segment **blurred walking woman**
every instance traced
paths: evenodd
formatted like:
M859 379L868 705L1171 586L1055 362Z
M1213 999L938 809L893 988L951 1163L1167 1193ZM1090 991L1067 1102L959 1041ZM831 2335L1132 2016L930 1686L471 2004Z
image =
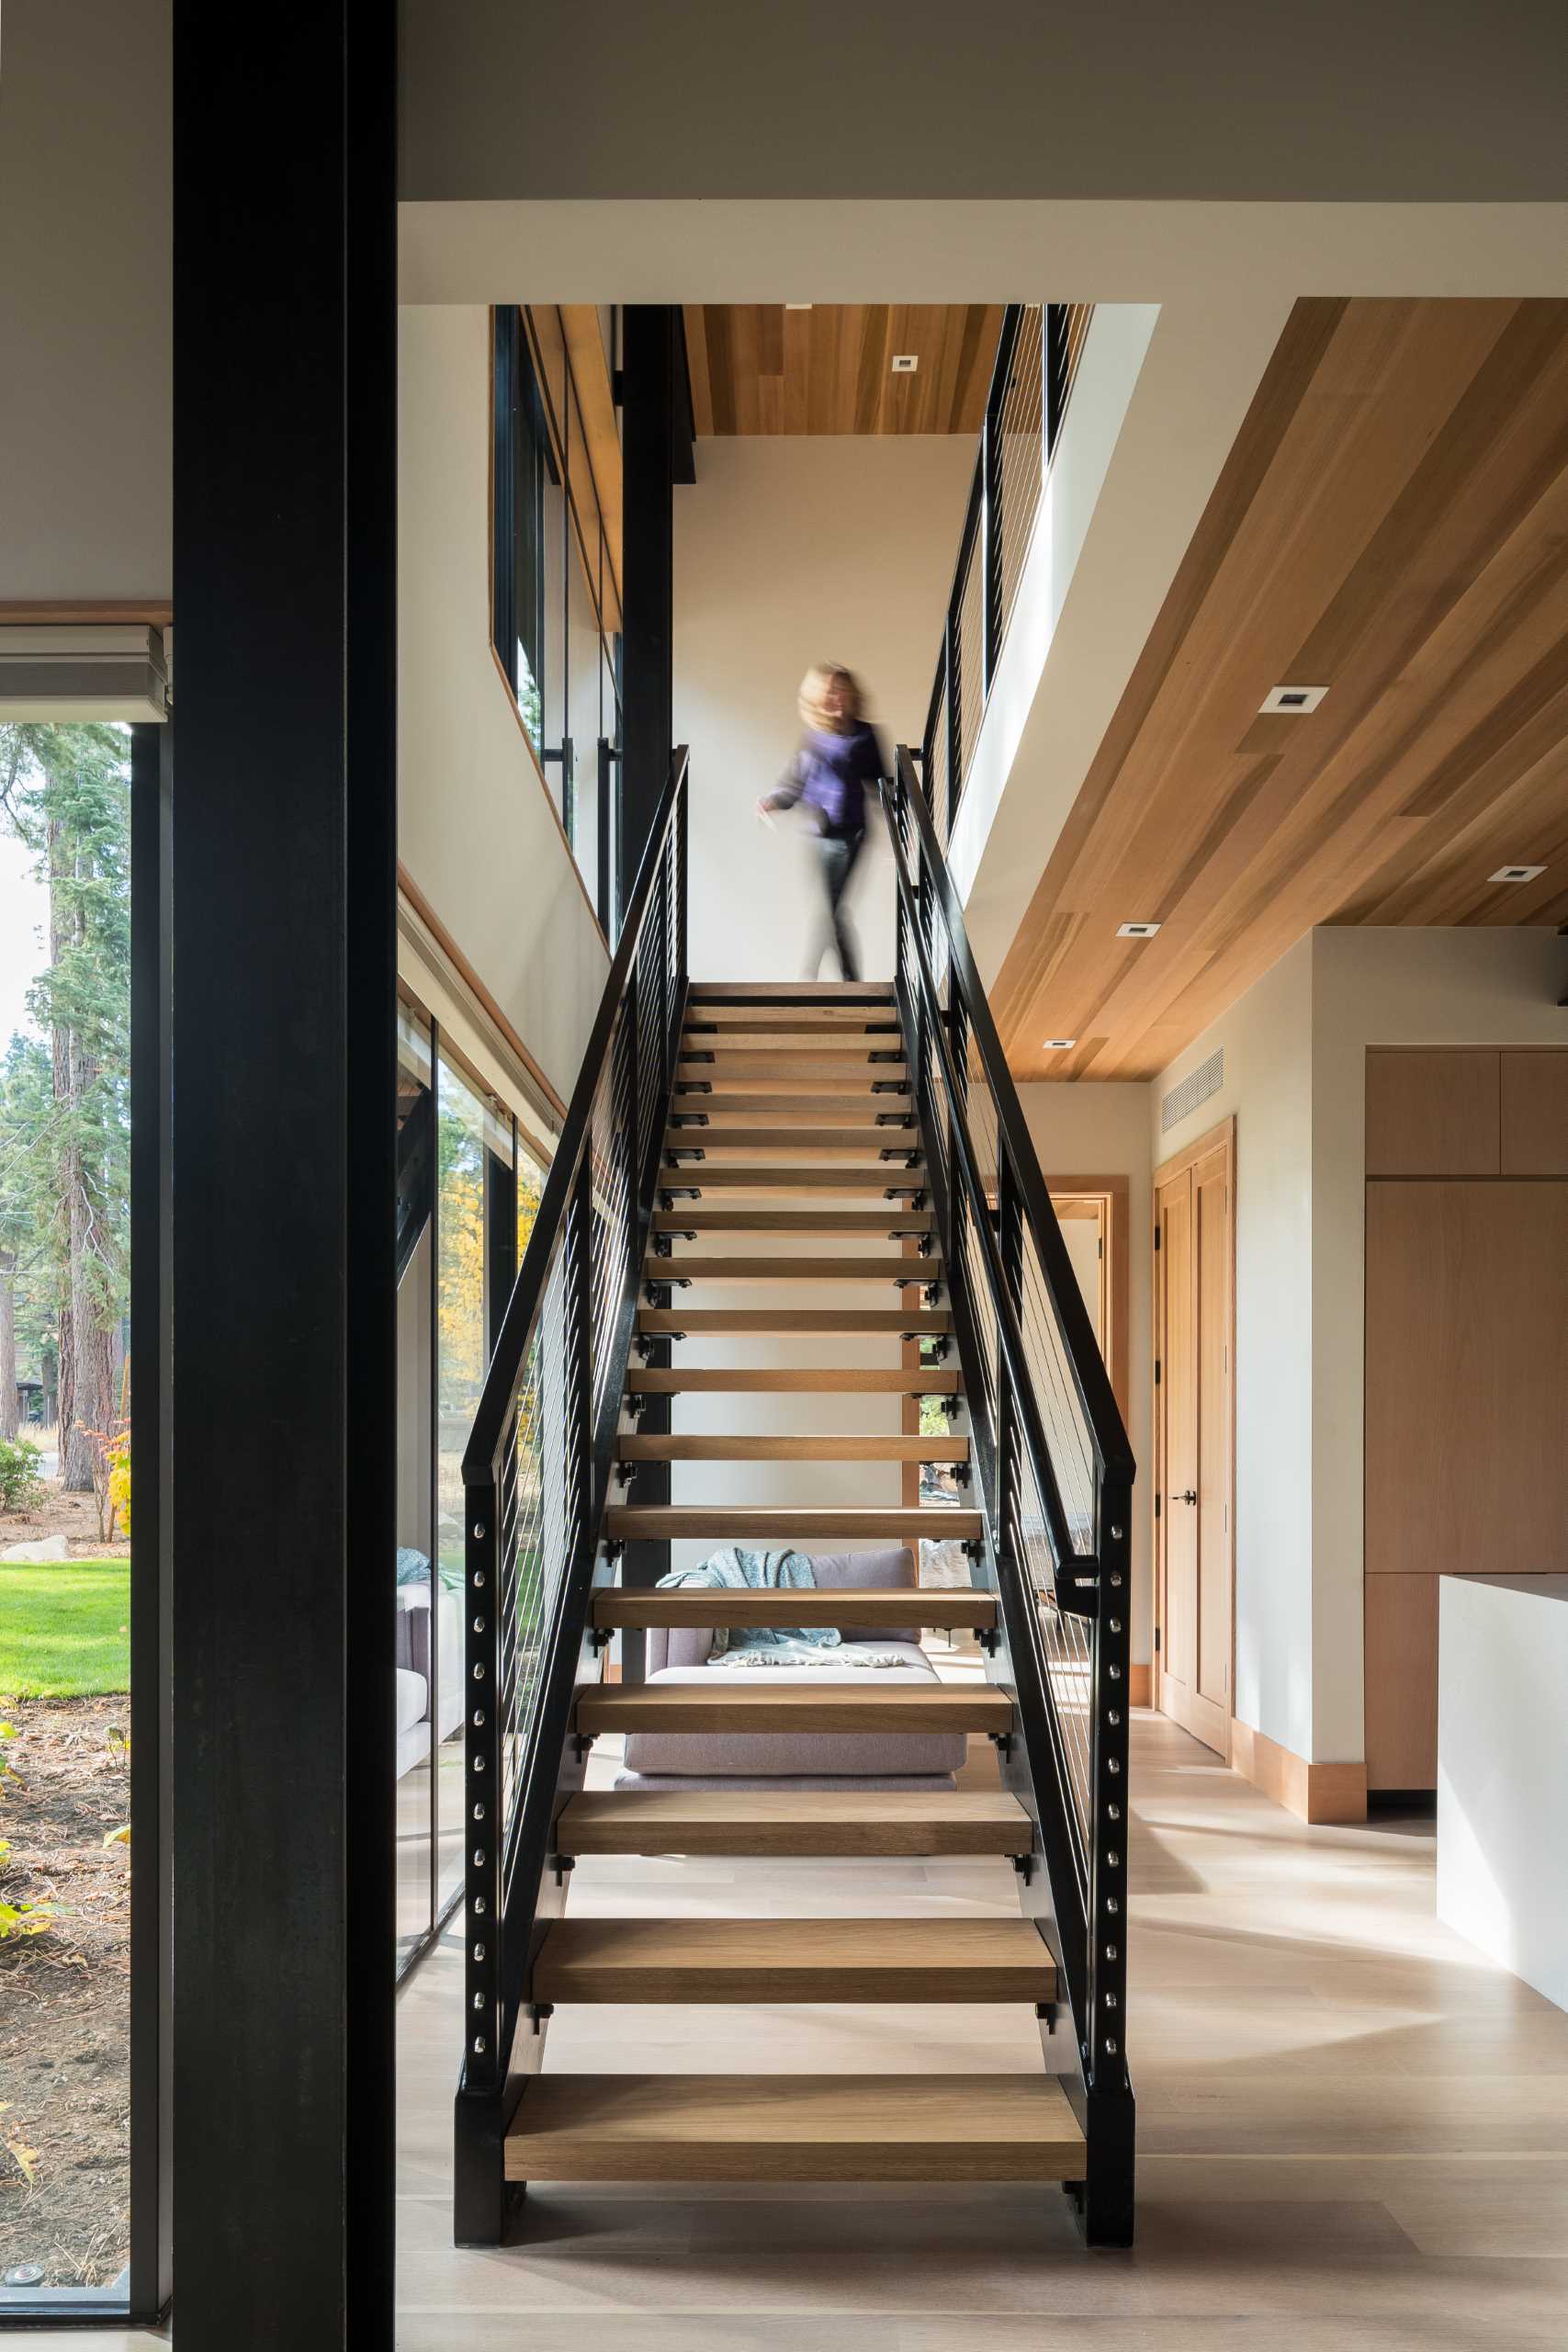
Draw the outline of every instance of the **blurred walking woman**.
M799 691L799 709L805 731L799 747L778 787L757 803L761 814L802 804L816 820L816 847L824 898L823 921L813 940L807 978L815 978L828 945L835 947L842 978L849 982L859 978L859 955L844 908L845 891L865 840L868 792L874 792L886 765L876 734L862 716L863 699L856 677L840 664L818 663L807 673Z

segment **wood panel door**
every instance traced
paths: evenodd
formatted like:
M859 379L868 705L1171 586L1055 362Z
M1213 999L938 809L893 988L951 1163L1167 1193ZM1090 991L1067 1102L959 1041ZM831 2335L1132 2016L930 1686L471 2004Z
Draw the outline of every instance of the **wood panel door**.
M1156 1173L1155 1193L1156 1506L1156 1705L1221 1756L1228 1755L1233 1694L1234 1230L1233 1132L1229 1125Z

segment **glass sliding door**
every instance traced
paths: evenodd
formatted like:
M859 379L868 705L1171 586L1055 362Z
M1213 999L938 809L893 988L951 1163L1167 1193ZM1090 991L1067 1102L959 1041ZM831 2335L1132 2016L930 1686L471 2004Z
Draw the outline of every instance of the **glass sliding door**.
M434 1916L434 1768L431 1699L434 1664L434 1321L433 1053L429 1026L418 1012L404 1005L399 1014L398 1394L395 1611L397 1707L397 1930L399 1968L405 1966L431 1932Z
M159 875L140 862L157 828L162 731L154 726L0 722L0 2323L37 2307L59 2322L76 2304L95 2318L129 2308L135 2218L160 2270L156 2113L146 2098L159 2074L159 1977L168 1959L159 1919L164 1631L160 1623L157 1318L138 1363L137 1552L131 1559L130 1166L133 822L138 856L139 1057L149 985L156 1018ZM131 1917L132 1605L137 1644L137 1935ZM152 1183L139 1162L139 1257L152 1212L152 1261L162 1250L154 1144Z
M462 1461L489 1359L498 1224L490 1204L498 1170L510 1181L514 1149L513 1121L489 1100L444 1044L436 1055L436 1273L434 1561L435 1743L438 1760L436 1905L439 1912L463 1883L463 1641L461 1610L464 1567ZM510 1219L503 1246L511 1247Z
M461 1464L489 1361L541 1196L546 1164L509 1108L497 1098L434 1021L410 1002L400 1006L396 1642L398 1700L398 1971L403 1975L430 1946L461 1894L462 1865L464 1632L460 1607L464 1561Z

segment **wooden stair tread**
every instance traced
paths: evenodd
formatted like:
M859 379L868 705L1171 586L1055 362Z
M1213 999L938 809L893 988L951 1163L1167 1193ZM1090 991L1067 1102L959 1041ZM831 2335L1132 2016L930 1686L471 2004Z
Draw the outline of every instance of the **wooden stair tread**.
M832 1366L810 1369L703 1367L632 1369L627 1374L626 1389L632 1394L670 1395L683 1393L765 1393L958 1395L962 1387L958 1371L927 1367L907 1370L865 1369Z
M896 1156L920 1155L919 1136L914 1125L800 1127L732 1127L712 1125L672 1126L664 1134L664 1156L694 1152L740 1151L753 1154L807 1152L843 1152L871 1162L880 1162L884 1150Z
M659 1189L664 1193L740 1189L771 1193L809 1190L841 1192L868 1191L908 1194L924 1192L926 1184L924 1167L888 1162L874 1166L841 1166L782 1163L731 1166L701 1163L662 1168L659 1176Z
M571 2075L543 2074L528 2078L505 2141L505 2174L512 2180L725 2179L729 2180L1049 2180L1081 2177L1085 2162L1084 2139L1058 2081L1049 2075Z
M550 1923L532 1973L531 1997L536 2003L711 2003L1010 2001L1041 2003L1056 1998L1056 1971L1038 1929L1027 1918L939 1917L930 1918L562 1918Z
M628 1791L581 1792L570 1799L556 1824L555 1846L561 1855L705 1853L739 1857L882 1857L920 1855L1016 1855L1032 1851L1033 1824L1017 1798L1005 1791L816 1791L782 1788L763 1790Z
M801 1590L717 1590L696 1588L662 1589L606 1588L594 1594L592 1623L600 1629L669 1627L751 1627L775 1625L830 1625L861 1629L908 1625L990 1627L997 1622L997 1596L976 1589L921 1588L850 1589L821 1587Z
M617 1457L627 1463L767 1462L772 1461L964 1463L969 1460L969 1440L965 1437L860 1435L682 1435L669 1436L626 1436L617 1439Z
M689 1003L781 1002L893 1003L895 994L890 982L692 982L688 993Z
M856 1063L881 1062L883 1057L889 1057L889 1066L905 1058L901 1033L897 1027L847 1031L838 1024L815 1023L805 1036L778 1037L765 1028L754 1029L739 1024L704 1031L684 1030L679 1044L677 1058L728 1061L741 1057L766 1065L782 1058L793 1061L831 1060Z
M730 1046L728 1041L696 1055L682 1050L676 1058L676 1080L717 1081L721 1078L749 1074L765 1079L790 1075L828 1081L835 1075L862 1088L901 1082L908 1076L903 1057L878 1060L863 1049L840 1053L826 1045L799 1052L782 1046L772 1049Z
M676 1115L691 1115L700 1111L710 1117L840 1123L877 1124L878 1113L886 1112L886 1132L896 1137L913 1116L912 1100L906 1094L875 1091L859 1080L836 1083L830 1091L814 1093L808 1091L766 1091L714 1089L710 1093L694 1090L678 1092L671 1107Z
M615 1540L715 1539L720 1542L767 1539L783 1545L809 1535L840 1537L848 1542L875 1538L944 1541L977 1541L984 1532L980 1511L939 1505L931 1508L819 1508L804 1501L795 1506L612 1504L607 1512L607 1533Z
M847 1206L801 1208L758 1206L716 1208L705 1206L655 1211L650 1225L654 1233L682 1236L708 1232L808 1232L880 1236L892 1238L908 1234L920 1237L931 1231L932 1212L889 1201L883 1207L871 1209Z
M814 1283L886 1283L892 1284L928 1284L942 1279L942 1260L930 1257L901 1257L891 1253L875 1257L802 1258L751 1256L735 1258L691 1256L679 1261L651 1256L644 1261L644 1281L653 1283L670 1282L673 1272L691 1283L745 1283L795 1281Z
M781 1333L943 1336L951 1331L951 1316L946 1310L818 1308L758 1306L742 1308L638 1308L637 1331L651 1336L669 1334L688 1336Z
M682 1034L698 1039L727 1035L737 1032L770 1035L864 1035L895 1038L901 1033L897 1010L891 1003L765 1008L749 1008L741 1004L690 1006Z
M692 1682L592 1685L580 1690L575 1706L575 1727L585 1736L629 1731L739 1734L752 1732L813 1733L964 1732L1004 1734L1012 1728L1013 1702L1008 1691L987 1682L965 1687L924 1679L892 1682L867 1672L849 1683L830 1681L807 1668L795 1683L766 1683L738 1671L708 1670Z

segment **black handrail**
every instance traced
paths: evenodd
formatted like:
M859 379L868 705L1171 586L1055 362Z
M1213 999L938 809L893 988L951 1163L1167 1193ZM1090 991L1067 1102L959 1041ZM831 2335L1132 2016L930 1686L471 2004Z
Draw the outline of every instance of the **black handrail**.
M1071 305L1049 301L1042 305L1010 304L1006 307L987 391L975 470L965 512L919 752L940 837L950 838L975 743L964 733L964 648L960 625L974 561L982 565L978 707L983 717L1011 614L1007 605L1003 562L1004 509L1011 501L1002 461L1002 441L1013 434L1005 414L1016 363L1029 379L1037 362L1040 373L1041 486L1056 447L1071 386L1069 368ZM931 785L940 766L946 784L939 806ZM938 746L939 718L945 740Z
M462 1474L466 1484L491 1468L539 1308L551 1260L569 1197L587 1148L594 1099L611 1038L637 956L660 862L684 789L689 753L683 745L673 755L670 775L654 816L635 888L563 1127L558 1139L534 1226L493 1351L463 1460Z
M1132 1481L1134 1464L1126 1431L1066 1247L968 942L961 901L940 843L908 746L897 750L898 779L919 839L925 873L947 936L949 957L967 1023L996 1105L1001 1141L1020 1188L1023 1214L1050 1290L1052 1303L1067 1340L1069 1362L1101 1476ZM889 824L898 863L904 864L897 824Z
M456 2115L457 2233L461 2242L494 2242L505 2219L502 2140L517 2089L511 2063L542 1922L558 1909L567 1863L548 1871L558 1811L581 1781L581 1759L570 1733L577 1689L597 1672L589 1620L592 1586L611 1572L602 1535L686 992L686 751L675 752L532 1232L503 1317L464 1458L465 1770L463 1823L466 1896L465 2042ZM537 2013L527 2053L537 2065L545 2019Z
M971 1419L971 1441L990 1576L998 1593L1003 1646L990 1671L1012 1684L1021 1735L1003 1773L1035 1817L1045 1885L1022 1896L1052 1944L1075 2028L1079 2068L1066 2083L1084 2122L1088 2160L1079 2199L1091 2241L1125 2245L1132 2232L1134 2102L1125 2059L1126 1806L1132 1453L969 947L962 910L908 749L899 747L895 778L884 786L898 903L897 995ZM1092 1462L1092 1549L1076 1545L1021 1321L1026 1245L1032 1245L1055 1324L1054 1362L1068 1373ZM976 1087L984 1087L996 1125L996 1196L971 1132ZM1048 1590L1032 1567L1026 1498L1035 1497L1052 1564ZM938 928L945 952L945 992L938 973Z

